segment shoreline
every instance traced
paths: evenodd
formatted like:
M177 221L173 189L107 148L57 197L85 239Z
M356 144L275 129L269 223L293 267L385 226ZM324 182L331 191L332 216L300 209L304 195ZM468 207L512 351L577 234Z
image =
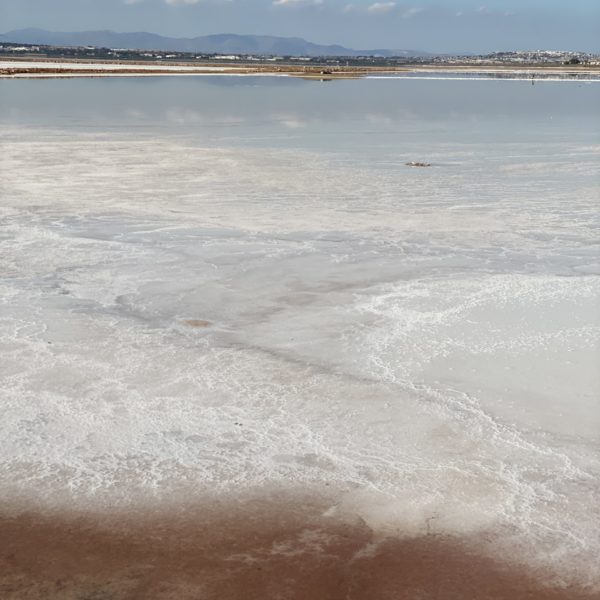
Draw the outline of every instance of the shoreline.
M350 79L378 76L417 74L422 73L502 75L529 76L570 76L577 78L584 76L600 76L600 66L575 66L570 65L550 66L446 65L421 65L394 67L339 67L331 68L320 66L258 65L245 63L233 65L225 63L193 63L154 63L91 61L55 60L38 59L34 61L0 58L0 78L28 78L136 76L195 75L224 75L285 76L319 80Z
M420 598L452 600L594 600L599 592L576 584L552 585L556 574L515 561L510 563L490 556L486 535L471 539L439 534L426 534L410 538L378 538L362 520L348 522L324 516L319 502L283 502L269 498L249 503L232 501L204 512L199 507L188 514L175 506L172 514L141 511L129 520L92 517L74 514L50 517L29 513L14 517L0 516L0 538L5 540L0 553L0 590L6 599L17 600L46 597L56 599L153 600L223 600L281 598L296 600L409 600Z

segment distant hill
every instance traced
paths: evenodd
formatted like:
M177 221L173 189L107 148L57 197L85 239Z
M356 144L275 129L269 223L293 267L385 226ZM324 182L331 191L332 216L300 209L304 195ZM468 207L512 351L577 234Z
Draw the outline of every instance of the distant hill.
M294 38L271 36L224 34L209 35L192 38L172 38L144 32L120 33L106 30L100 31L70 32L54 32L31 28L11 31L0 35L0 42L62 46L87 46L139 50L157 50L213 54L279 55L294 56L380 56L384 57L399 56L424 56L429 53L410 50L388 49L354 50L337 45L321 45L312 43L300 38Z

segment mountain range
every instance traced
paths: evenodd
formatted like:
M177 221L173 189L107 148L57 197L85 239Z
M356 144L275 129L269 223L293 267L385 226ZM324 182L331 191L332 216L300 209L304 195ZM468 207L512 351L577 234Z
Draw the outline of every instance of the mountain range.
M301 38L289 37L228 34L219 34L186 38L173 38L145 32L121 33L106 30L77 32L56 32L31 28L11 31L0 35L0 42L80 47L89 46L116 49L173 51L209 54L277 55L290 56L373 56L392 57L424 56L429 53L411 50L389 49L356 50L337 45L322 45L309 42Z

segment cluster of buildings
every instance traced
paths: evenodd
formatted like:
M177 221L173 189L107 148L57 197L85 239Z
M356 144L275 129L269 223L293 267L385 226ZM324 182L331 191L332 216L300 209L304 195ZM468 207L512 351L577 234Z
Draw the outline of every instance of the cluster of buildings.
M537 65L544 64L548 65L571 64L600 65L600 55L578 52L545 50L496 52L484 55L458 55L383 57L379 56L323 56L319 57L297 56L262 56L231 54L202 54L186 52L139 50L111 48L101 48L88 46L78 47L70 47L35 45L20 45L8 43L0 43L0 55L9 56L33 56L55 58L150 61L157 60L185 61L256 62L284 62L290 64L311 64L338 66L395 66L409 64L483 65Z
M489 54L474 56L441 56L433 58L433 62L443 63L480 64L496 64L500 65L531 64L545 64L549 65L564 64L579 64L596 65L600 64L600 56L589 53L569 51L545 50L529 50L527 51L506 51L494 52Z

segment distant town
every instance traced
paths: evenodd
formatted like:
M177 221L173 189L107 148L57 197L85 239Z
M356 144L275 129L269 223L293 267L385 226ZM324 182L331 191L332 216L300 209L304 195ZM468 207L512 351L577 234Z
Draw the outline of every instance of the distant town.
M521 66L548 66L573 65L600 66L600 55L580 52L544 50L524 51L507 51L478 55L403 56L395 57L369 56L293 56L230 54L205 54L189 52L146 50L139 50L85 46L80 47L24 44L1 42L0 47L0 57L51 59L121 61L178 63L193 62L245 63L320 66L395 67L403 65L432 65Z

